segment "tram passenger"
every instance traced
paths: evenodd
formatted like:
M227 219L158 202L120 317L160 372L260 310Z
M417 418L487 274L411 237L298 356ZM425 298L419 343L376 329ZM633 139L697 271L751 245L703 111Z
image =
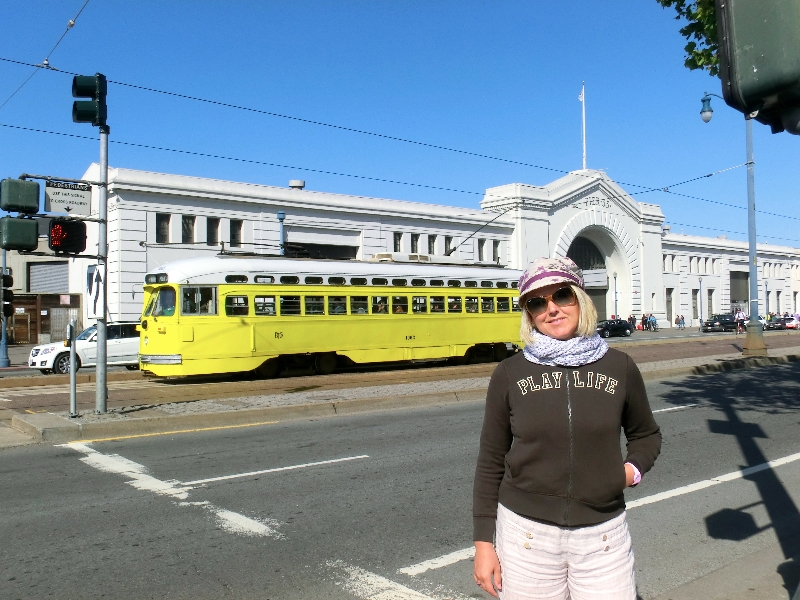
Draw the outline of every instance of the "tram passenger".
M373 311L374 313L379 314L387 314L386 304L383 300L379 300L377 305L377 309Z
M520 336L527 343L523 351L501 362L493 373L488 390L473 492L473 514L475 547L474 581L495 598L500 590L504 598L592 599L636 600L634 558L625 514L624 488L638 484L660 453L661 435L650 408L642 376L629 355L609 347L596 332L597 313L590 297L585 292L582 271L568 258L541 258L532 262L519 280L520 305L523 309ZM620 428L627 437L627 456L623 460L619 442Z

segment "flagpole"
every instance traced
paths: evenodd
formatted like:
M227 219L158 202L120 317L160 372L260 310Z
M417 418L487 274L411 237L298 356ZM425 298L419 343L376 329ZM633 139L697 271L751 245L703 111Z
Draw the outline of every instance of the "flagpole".
M582 166L585 171L587 167L586 158L586 122L585 99L585 82L582 82L582 89L580 97L582 104L582 131L583 153L583 161Z

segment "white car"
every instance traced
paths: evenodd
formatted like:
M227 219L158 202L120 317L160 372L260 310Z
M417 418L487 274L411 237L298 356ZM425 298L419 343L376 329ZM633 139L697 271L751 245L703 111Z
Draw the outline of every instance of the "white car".
M107 365L123 365L131 369L138 368L139 338L139 333L136 329L138 323L111 323L107 325ZM45 374L50 373L65 374L69 373L70 364L69 355L69 347L65 341L35 346L31 351L28 362L29 367L38 369ZM97 333L96 326L91 326L78 335L76 339L77 368L96 366L97 354Z

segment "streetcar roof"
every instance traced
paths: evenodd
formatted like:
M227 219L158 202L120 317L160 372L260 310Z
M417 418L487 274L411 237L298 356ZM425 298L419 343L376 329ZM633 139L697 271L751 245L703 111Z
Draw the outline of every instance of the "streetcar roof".
M422 264L416 263L381 262L329 260L274 257L245 257L233 255L218 255L211 257L200 257L181 259L167 263L147 273L150 275L167 274L167 282L182 284L226 284L226 276L238 274L252 276L273 276L277 282L280 276L341 276L402 278L453 279L516 282L521 275L521 271L496 267Z

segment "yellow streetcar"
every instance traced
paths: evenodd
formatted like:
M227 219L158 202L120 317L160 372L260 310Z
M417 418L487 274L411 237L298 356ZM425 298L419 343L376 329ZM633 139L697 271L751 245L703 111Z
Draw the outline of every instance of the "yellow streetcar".
M173 261L146 275L144 309L140 326L140 368L159 376L181 376L254 371L265 378L275 376L284 367L313 365L318 373L330 373L343 364L396 361L418 361L488 357L500 361L519 341L519 308L515 289L521 272L490 266L424 264L436 258L425 255L378 254L372 261L344 261L222 255Z

